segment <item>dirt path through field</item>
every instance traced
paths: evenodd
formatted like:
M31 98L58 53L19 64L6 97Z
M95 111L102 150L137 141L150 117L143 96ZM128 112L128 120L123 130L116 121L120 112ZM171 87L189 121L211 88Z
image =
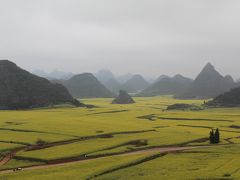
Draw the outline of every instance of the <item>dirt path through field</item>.
M132 152L126 152L121 154L105 156L104 157L123 156L127 156L139 154L148 154L156 152L166 153L170 153L179 152L187 150L199 149L213 147L211 146L191 146L189 147L174 147L156 148L148 149L144 150L140 150ZM21 170L25 171L26 170L41 169L53 167L55 167L67 165L74 164L78 162L84 162L93 160L98 159L103 157L101 155L101 157L91 158L86 157L86 159L77 160L73 160L64 162L62 162L51 164L38 165L24 168ZM13 173L13 172L12 168L11 170L6 170L0 171L0 174ZM7 161L7 158L6 159Z

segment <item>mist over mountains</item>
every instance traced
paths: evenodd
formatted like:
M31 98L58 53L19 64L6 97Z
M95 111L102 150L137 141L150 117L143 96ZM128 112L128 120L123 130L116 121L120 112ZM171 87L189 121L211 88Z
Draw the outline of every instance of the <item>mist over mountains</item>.
M99 72L93 74L89 73L83 73L75 75L72 73L67 73L55 70L51 73L46 73L43 71L33 71L40 76L45 77L51 80L52 83L56 83L61 84L66 87L69 92L73 97L78 98L97 98L116 97L120 90L126 91L126 93L137 96L151 96L168 95L172 95L176 98L185 99L204 99L213 98L219 95L228 91L233 88L240 86L240 82L235 82L233 78L229 75L225 76L219 73L211 63L207 63L203 68L195 79L188 78L180 74L176 74L175 76L171 77L167 75L159 75L159 77L154 79L147 78L139 74L132 74L130 73L119 76L115 75L114 73L107 69L100 70Z
M124 90L129 93L135 93L143 90L148 87L150 83L145 80L141 75L135 75L133 76L121 86L121 89Z
M70 79L73 75L74 77L74 73L68 72L60 71L56 69L57 70L53 70L53 71L48 73L43 70L36 70L32 71L32 73L38 76L46 78L50 80L54 80L59 79L57 80L61 79L65 80Z

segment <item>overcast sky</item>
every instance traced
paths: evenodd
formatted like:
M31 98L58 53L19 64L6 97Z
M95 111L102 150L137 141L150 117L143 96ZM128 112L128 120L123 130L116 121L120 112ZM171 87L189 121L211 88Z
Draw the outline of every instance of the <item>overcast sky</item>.
M121 74L129 72L147 75L173 74L180 73L194 78L207 62L211 62L222 74L231 74L235 78L240 78L240 0L234 0L0 0L0 59L10 59L22 67L29 70L40 69L47 71L58 69L63 71L82 72L94 72L103 68L108 68L117 74Z

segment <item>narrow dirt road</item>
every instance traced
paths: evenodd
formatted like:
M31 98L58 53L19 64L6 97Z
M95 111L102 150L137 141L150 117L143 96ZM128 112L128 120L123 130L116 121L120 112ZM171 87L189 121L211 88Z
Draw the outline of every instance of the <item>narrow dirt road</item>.
M147 153L146 154L150 153L159 152L164 153L168 153L181 152L181 151L197 149L208 148L212 146L191 146L189 147L174 147L156 148L148 149L144 150L140 150L132 152L128 152L120 154L115 155L103 156L106 157L128 156L132 155L141 154ZM61 166L73 164L80 162L84 162L93 160L101 158L103 158L104 157L88 158L86 156L86 159L76 160L75 161L73 160L66 162L62 162L53 164L49 164L39 165L28 167L22 169L23 171L28 170L39 169L43 169L52 167L56 167ZM0 174L13 173L13 169L9 170L6 170L0 171Z

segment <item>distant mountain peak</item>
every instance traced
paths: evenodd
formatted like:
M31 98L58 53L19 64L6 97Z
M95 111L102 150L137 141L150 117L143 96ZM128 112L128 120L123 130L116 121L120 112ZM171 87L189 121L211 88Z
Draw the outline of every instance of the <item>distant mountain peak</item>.
M210 98L215 97L220 94L229 90L235 86L235 84L231 76L224 77L217 71L211 63L208 63L199 74L188 89L184 93L179 96L181 98Z
M104 83L108 82L108 80L113 79L115 79L115 77L113 73L108 69L101 69L103 70L99 70L96 75L97 78L101 83L106 84Z
M122 75L117 77L117 79L119 82L123 84L124 83L130 79L131 79L133 75L129 73Z
M149 85L149 84L141 75L137 74L138 75L133 75L132 78L131 78L126 82L122 85L122 89L128 92L129 93L135 93L148 87Z
M138 94L140 96L152 96L161 95L165 95L169 94L174 95L186 89L192 82L193 81L189 78L187 78L179 74L178 74L173 77L172 78L168 76L164 75L160 76L157 81L148 87Z
M195 80L196 81L207 81L210 79L208 78L213 79L222 79L224 78L215 68L211 63L208 63L208 64L204 66L204 67Z
M8 60L0 60L0 65L3 66L13 66L17 67L17 65L15 63Z
M155 81L155 83L162 80L162 79L166 79L166 78L170 79L170 77L166 75L162 74L164 75L160 75Z
M172 79L183 83L184 82L189 82L189 83L193 81L192 79L185 77L184 76L180 74L176 74Z
M233 76L227 75L224 77L226 81L234 83L235 82L233 78L231 77Z
M177 75L174 75L173 79L181 79L186 78L184 76L180 74L175 74Z
M145 80L141 75L137 74L136 75L132 75L134 76L130 79L135 79L144 80L145 82Z
M89 98L108 97L113 97L114 95L111 91L106 88L93 74L89 73L83 73L74 76L68 80L64 82L64 84L72 95L73 96L79 98Z
M202 72L209 71L216 71L214 66L213 66L210 62L206 64L202 71Z

